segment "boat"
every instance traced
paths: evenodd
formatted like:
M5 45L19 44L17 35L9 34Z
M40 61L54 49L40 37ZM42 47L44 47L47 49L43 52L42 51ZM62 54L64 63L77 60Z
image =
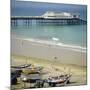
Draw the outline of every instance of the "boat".
M23 65L15 66L11 66L11 68L22 69L22 68L26 68L31 66L31 64L25 64Z
M47 84L48 82L49 86L54 87L58 84L61 85L65 85L69 83L70 83L70 79L71 75L67 74L63 75L62 75L54 77L49 77L47 80Z

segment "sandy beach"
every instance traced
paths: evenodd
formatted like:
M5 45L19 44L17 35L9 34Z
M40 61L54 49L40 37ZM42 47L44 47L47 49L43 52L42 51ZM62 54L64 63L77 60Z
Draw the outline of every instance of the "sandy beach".
M51 44L40 42L42 41L35 42L34 40L30 39L29 40L27 39L12 38L11 41L11 66L14 66L26 64L31 64L37 67L38 66L44 67L43 68L43 73L44 73L42 78L44 79L48 79L46 78L60 75L65 74L71 74L72 76L70 80L70 84L69 84L65 86L82 85L86 85L87 83L87 74L86 57L86 53L83 49L73 48L65 46L59 46L51 43ZM23 88L24 86L20 83L13 87L12 85L12 88Z
M78 47L73 47L65 45L58 45L57 43L57 45L53 43L49 43L48 45L48 42L42 43L44 42L38 41L37 42L31 39L25 39L15 38L11 38L11 54L14 55L18 55L22 56L33 57L41 59L50 60L54 60L60 63L67 64L71 64L83 66L86 66L87 63L86 58L86 52L85 50Z
M67 64L63 64L53 61L45 60L31 57L27 57L23 56L12 55L11 57L12 61L11 59L11 65L14 66L26 64L31 64L35 66L42 66L43 68L43 74L44 72L43 77L44 79L48 78L50 76L55 76L63 74L71 74L72 76L70 80L71 83L67 85L86 85L87 83L87 75L86 70L87 72L86 68L88 67L82 66L73 65Z
M16 0L12 0L11 5L11 34L10 53L11 51L10 60L10 65L11 63L10 71L11 69L10 76L11 85L10 89L13 90L27 89L36 88L44 88L57 87L74 86L87 85L87 5L65 4L53 3L33 2L16 2Z

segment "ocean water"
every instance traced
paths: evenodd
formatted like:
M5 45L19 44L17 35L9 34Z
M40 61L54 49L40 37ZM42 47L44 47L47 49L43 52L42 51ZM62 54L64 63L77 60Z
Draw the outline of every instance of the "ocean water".
M26 1L11 0L11 16L38 16L43 15L46 11L61 12L68 12L74 14L80 15L80 18L84 20L87 20L87 5L82 5L68 4L53 3L49 3L37 2L32 2L28 1L24 2Z
M28 25L23 25L23 23L21 22L19 22L19 25L15 26L11 26L11 33L12 37L14 35L20 38L29 39L39 40L52 42L57 43L60 45L62 44L63 45L73 46L76 47L76 46L82 48L86 48L87 44L86 46L87 38L87 26L85 25L61 25L63 26L57 25L47 25L49 24L39 25L35 24L27 26ZM11 0L11 16L39 16L43 14L47 11L60 12L67 12L80 15L80 18L84 20L87 20L87 6L85 5L81 5L67 4L51 3L34 2L26 1L28 2L23 1Z
M52 42L66 45L77 46L81 47L86 48L87 31L87 29L86 25L61 25L63 26L57 25L47 25L43 24L45 25L32 25L26 26L28 25L23 25L11 26L11 33L12 35L16 35L18 39L19 38L30 39L39 40Z

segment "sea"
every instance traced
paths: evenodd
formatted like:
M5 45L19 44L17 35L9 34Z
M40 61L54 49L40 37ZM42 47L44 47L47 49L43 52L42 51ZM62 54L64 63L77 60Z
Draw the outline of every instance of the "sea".
M60 45L64 45L86 49L87 45L87 25L57 25L45 24L41 25L37 24L29 25L28 26L24 24L21 23L23 22L19 22L19 25L11 25L11 35L15 35L20 38L28 39L39 40L44 42L45 41L52 42L57 44L58 43ZM36 16L34 15L38 16L41 15L47 11L50 10L48 11L62 12L60 11L65 12L67 12L80 14L81 17L80 18L84 20L86 20L87 14L87 6L83 5L76 5L60 4L50 4L44 3L26 2L26 3L24 2L12 0L11 7L11 16Z

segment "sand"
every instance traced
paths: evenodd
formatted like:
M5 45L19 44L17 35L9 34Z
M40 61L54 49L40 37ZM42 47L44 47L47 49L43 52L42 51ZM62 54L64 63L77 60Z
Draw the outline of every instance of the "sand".
M43 74L44 72L43 77L44 79L48 78L50 76L57 76L63 74L71 74L72 76L70 81L72 82L68 85L86 85L87 83L87 72L86 68L88 68L84 66L80 66L68 64L63 64L53 61L40 59L32 57L21 56L13 55L11 57L12 61L11 59L11 64L12 66L15 65L13 66L17 65L15 66L20 65L27 64L31 64L35 66L42 66L43 68Z
M40 41L37 42L31 39L25 39L15 38L11 38L11 65L17 65L28 64L32 64L36 66L42 66L43 68L43 74L44 72L43 78L48 78L50 76L55 76L63 74L71 74L72 76L70 82L71 80L71 83L67 85L69 86L74 85L86 85L87 83L87 64L86 51L83 49L77 47L73 47L53 44L52 43L48 44L48 42L44 43Z
M15 38L11 38L11 54L25 56L30 57L34 57L47 60L53 60L57 61L61 63L68 64L72 64L76 65L85 66L87 65L86 51L85 50L78 47L73 47L62 45L57 45L50 43L52 44L48 44L48 42L43 43L39 41L37 42L30 39L25 39Z

